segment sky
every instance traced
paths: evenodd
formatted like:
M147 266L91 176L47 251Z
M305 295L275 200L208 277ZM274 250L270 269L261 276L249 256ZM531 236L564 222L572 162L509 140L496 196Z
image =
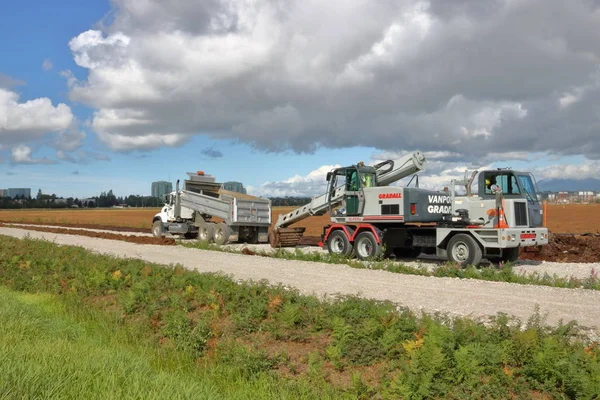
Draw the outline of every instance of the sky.
M0 188L25 187L66 197L90 197L109 190L120 196L135 194L150 195L151 181L185 179L187 172L202 170L221 181L242 181L250 193L263 196L314 195L323 192L327 170L363 161L368 164L421 150L429 162L419 174L421 186L439 190L468 170L501 167L532 171L537 180L556 178L580 179L600 176L600 0L432 0L428 1L304 0L86 0L3 2L0 43Z

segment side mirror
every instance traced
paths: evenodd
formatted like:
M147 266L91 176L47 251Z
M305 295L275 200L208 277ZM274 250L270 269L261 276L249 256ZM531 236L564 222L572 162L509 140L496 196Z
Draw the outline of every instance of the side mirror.
M168 193L166 196L165 194L164 201L165 203L169 203L170 196Z
M328 172L326 176L326 180L329 182L330 181L332 176L332 172Z

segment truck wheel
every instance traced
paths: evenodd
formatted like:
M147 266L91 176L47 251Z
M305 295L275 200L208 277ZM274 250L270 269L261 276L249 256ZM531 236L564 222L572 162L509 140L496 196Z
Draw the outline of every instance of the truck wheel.
M513 248L509 248L503 249L502 260L502 261L507 262L513 262L517 260L518 260L520 253L520 247L515 247Z
M229 226L223 222L219 222L216 226L214 233L214 239L215 243L219 245L223 245L227 243L231 234L231 230Z
M354 252L358 259L364 260L376 258L380 256L382 252L382 247L377 241L374 235L371 231L364 231L359 234L356 238L354 244Z
M353 250L353 246L348 239L344 231L340 230L336 230L330 234L327 240L327 244L328 250L330 254L336 254L345 256L349 256Z
M394 255L398 258L417 258L422 252L420 247L417 247L413 248L394 248L393 251Z
M248 236L246 240L248 244L258 244L259 242L259 232L258 228L254 228Z
M153 237L158 238L164 237L163 236L163 226L162 221L158 220L153 223L152 230Z
M202 241L209 242L213 240L215 228L215 224L213 223L208 222L204 221L205 222L200 222L198 228L198 239Z
M479 245L473 237L467 234L458 234L451 238L448 244L447 250L450 261L456 262L462 265L472 265L477 266L480 264L482 257L482 251Z
M487 259L492 263L494 264L498 264L501 262L513 262L517 260L520 254L520 247L516 247L514 248L507 248L503 249L501 257L495 257Z

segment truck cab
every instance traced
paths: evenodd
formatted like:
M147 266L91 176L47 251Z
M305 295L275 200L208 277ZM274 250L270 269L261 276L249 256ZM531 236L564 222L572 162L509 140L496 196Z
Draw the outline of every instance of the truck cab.
M531 173L527 172L515 171L508 169L498 169L481 171L478 178L478 196L486 200L495 198L496 194L493 193L492 186L496 184L500 188L502 195L505 199L526 199L528 204L529 227L541 227L543 222L543 212L541 202L541 197L535 179Z

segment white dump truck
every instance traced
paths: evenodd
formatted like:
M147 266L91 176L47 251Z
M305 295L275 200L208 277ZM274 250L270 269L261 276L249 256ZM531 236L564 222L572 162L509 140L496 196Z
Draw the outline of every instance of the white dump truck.
M213 242L220 245L237 242L258 243L268 242L268 231L271 224L271 200L236 192L224 190L221 183L217 183L214 177L199 171L195 173L187 173L189 179L184 181L184 187L180 191L178 179L175 190L166 196L166 203L160 212L155 215L152 221L152 232L154 237L162 237L168 234L200 239L204 241Z

